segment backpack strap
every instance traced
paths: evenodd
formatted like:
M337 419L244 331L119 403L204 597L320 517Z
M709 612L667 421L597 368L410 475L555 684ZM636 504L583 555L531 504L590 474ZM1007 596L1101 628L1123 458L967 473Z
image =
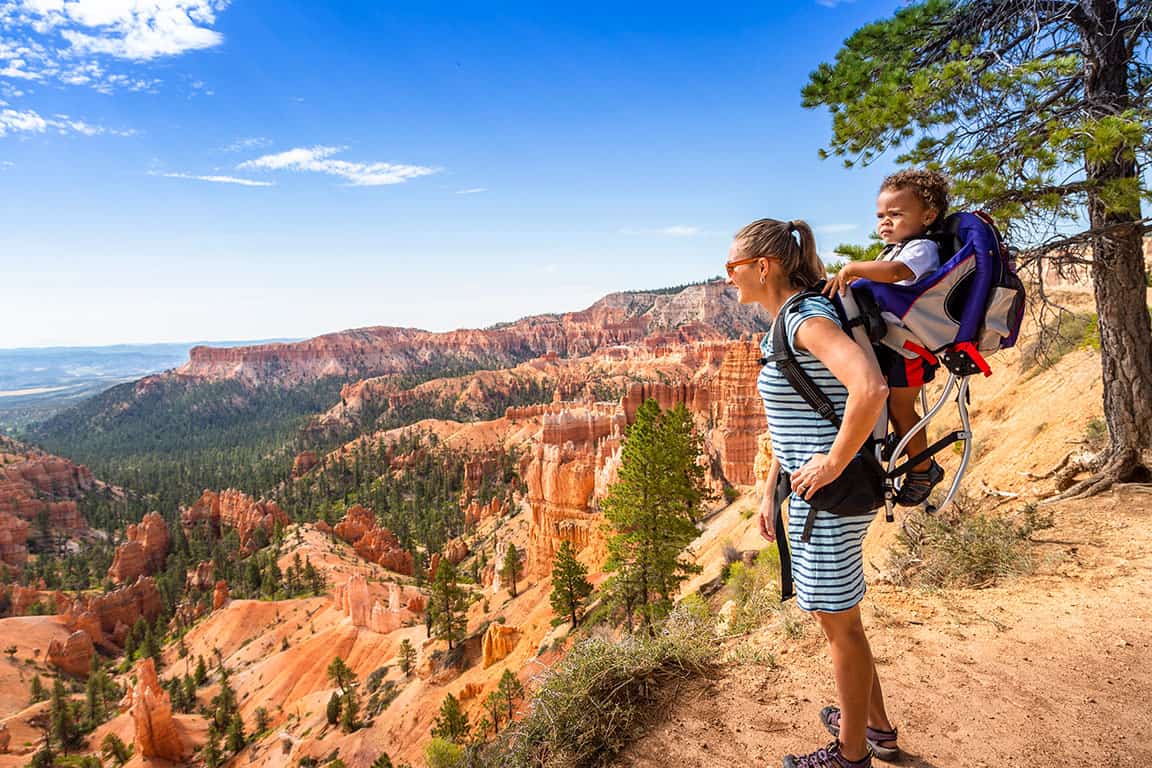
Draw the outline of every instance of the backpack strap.
M835 426L840 427L841 421L830 398L817 386L802 368L787 337L787 313L799 310L800 305L804 300L822 294L811 290L804 290L787 300L774 320L771 331L772 341L772 353L764 360L774 363L776 367L784 376L792 387L812 409Z

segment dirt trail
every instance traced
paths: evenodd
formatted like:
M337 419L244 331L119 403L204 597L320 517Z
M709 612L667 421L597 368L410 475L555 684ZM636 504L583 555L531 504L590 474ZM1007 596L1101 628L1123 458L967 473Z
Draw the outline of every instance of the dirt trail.
M1017 765L1041 768L1100 764L1120 768L1152 765L1152 708L1147 699L1152 679L1152 495L1130 488L1090 501L1056 505L1055 527L1035 533L1037 573L985 590L944 590L932 593L883 585L872 586L864 603L864 615L894 720L899 726L906 765L927 768ZM835 701L828 656L817 625L804 615L799 639L786 639L779 627L766 628L746 641L776 658L778 669L760 663L726 664L714 679L688 684L659 718L659 722L618 760L618 766L673 768L681 766L777 766L785 752L813 749L829 740L816 719L821 706Z

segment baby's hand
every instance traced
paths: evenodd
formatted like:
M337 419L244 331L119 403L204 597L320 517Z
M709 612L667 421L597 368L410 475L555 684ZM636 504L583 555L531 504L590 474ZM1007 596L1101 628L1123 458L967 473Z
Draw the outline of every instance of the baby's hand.
M839 271L828 280L822 294L830 298L836 293L843 295L846 292L848 284L854 279L851 268L851 263L844 265Z

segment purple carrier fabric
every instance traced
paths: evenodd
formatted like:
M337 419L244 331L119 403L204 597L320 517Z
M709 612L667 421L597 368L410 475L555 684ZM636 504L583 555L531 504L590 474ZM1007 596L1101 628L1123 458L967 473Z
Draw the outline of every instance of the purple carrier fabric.
M894 315L933 353L952 345L970 341L985 354L1013 346L1016 342L1024 312L1023 289L1007 251L990 220L977 213L959 212L945 218L940 235L932 238L940 244L942 265L913 286L858 280L852 286L870 291L881 309Z

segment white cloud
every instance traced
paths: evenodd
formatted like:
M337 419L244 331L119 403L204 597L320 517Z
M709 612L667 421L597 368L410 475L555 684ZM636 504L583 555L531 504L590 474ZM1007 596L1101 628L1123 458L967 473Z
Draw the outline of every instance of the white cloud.
M467 195L487 192L488 188L478 187L476 188L470 188L457 190L456 194L463 195Z
M264 187L275 186L272 182L254 180L222 175L198 175L174 172L155 174L167 178L195 180L207 182L231 184L252 187Z
M816 3L821 6L829 8L835 8L840 5L854 2L856 0L816 0Z
M272 140L264 137L242 137L223 147L223 151L228 152L238 152L246 150L259 148L271 145Z
M114 130L92 125L81 120L75 120L66 115L60 114L47 118L32 110L19 110L6 107L0 110L0 138L9 134L22 133L42 134L54 130L62 134L75 133L87 136L93 136L106 134L123 136L132 135L131 131Z
M345 147L316 146L309 148L295 148L284 152L267 155L241 163L236 168L243 170L259 169L264 170L279 170L323 173L345 179L353 186L376 186L402 183L411 179L436 173L437 169L422 166L377 162L363 163L332 159L333 155L344 151Z
M52 80L65 84L91 87L103 92L119 89L146 90L156 87L156 80L109 71L103 61L107 59L142 62L217 46L223 42L223 36L214 29L218 14L227 8L230 0L0 0L0 26L6 31L0 42L0 77L20 80L43 81Z

